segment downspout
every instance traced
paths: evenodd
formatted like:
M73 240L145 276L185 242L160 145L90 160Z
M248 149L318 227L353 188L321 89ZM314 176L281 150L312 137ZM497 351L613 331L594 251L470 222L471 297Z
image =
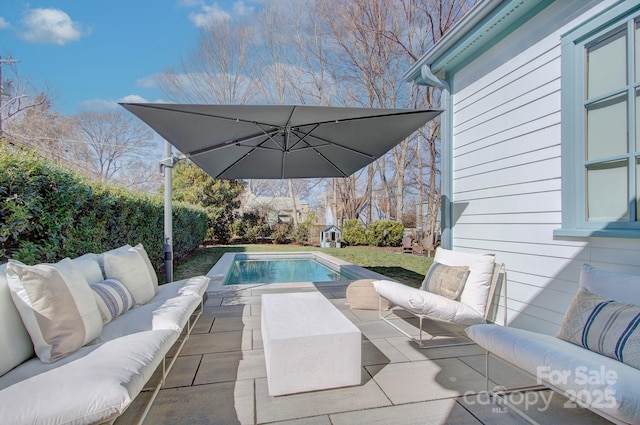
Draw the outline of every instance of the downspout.
M452 204L452 147L451 138L452 118L451 89L448 82L433 74L429 66L425 64L420 69L420 76L413 81L417 84L435 87L441 89L440 107L443 111L441 115L441 126L440 131L441 147L441 244L443 248L451 249L453 244L453 221L452 217L453 211Z

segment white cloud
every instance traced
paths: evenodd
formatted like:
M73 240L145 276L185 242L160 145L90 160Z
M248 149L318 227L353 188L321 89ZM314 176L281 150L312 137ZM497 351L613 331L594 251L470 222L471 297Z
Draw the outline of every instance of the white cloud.
M6 29L10 27L10 25L8 21L7 21L2 17L0 17L0 30Z
M110 112L120 110L123 108L119 105L120 102L127 103L148 103L149 101L142 96L131 94L116 100L110 99L93 99L80 102L79 107L83 111L106 112ZM157 99L156 103L161 103L163 102Z
M91 31L83 29L82 25L72 20L68 14L61 10L52 8L38 8L28 10L22 22L26 29L20 34L24 40L35 43L63 45L72 41L76 41L82 37L84 33L88 34Z
M190 20L199 28L204 28L218 22L232 19L231 15L225 11L216 3L209 5L202 3L200 6L200 12L192 12L188 15Z
M157 87L159 83L158 82L159 74L154 74L139 79L135 81L136 86L143 88L150 88Z
M237 0L233 5L233 10L236 15L243 16L249 15L253 13L255 9L255 7L250 6L246 6L245 2L241 0Z

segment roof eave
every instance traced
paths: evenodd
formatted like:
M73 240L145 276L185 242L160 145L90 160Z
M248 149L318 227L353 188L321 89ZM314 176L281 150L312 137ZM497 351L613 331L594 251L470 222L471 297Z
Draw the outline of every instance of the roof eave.
M449 72L456 69L473 58L479 50L504 37L531 15L537 13L553 1L551 0L482 0L475 5L433 46L404 74L403 78L407 81L422 85L434 85L432 79L422 77L431 73L441 79L446 79ZM425 66L430 72L424 71Z

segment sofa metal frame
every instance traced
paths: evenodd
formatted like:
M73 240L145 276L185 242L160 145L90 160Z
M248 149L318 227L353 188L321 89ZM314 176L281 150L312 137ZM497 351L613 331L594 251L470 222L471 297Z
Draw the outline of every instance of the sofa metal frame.
M491 309L499 281L502 276L503 304L504 302L503 319L503 325L506 326L507 322L507 277L504 263L495 263L490 284L489 293L483 317L486 323L488 319ZM394 323L393 320L402 320L399 318L393 319L389 316L395 315L392 307L387 314L383 314L382 301L382 297L379 295L379 318L386 322L413 341L418 344L420 348L430 348L424 344L423 335L423 323L424 319L434 320L439 322L456 324L458 323L441 320L427 315L414 312L403 308L403 310L419 318L419 339L417 339ZM469 345L473 344L472 340L471 341L460 342L434 345L434 347L445 347Z

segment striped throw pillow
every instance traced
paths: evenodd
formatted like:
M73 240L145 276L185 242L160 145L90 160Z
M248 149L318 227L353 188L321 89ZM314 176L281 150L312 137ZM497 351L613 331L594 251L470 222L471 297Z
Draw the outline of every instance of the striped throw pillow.
M135 300L129 289L119 280L115 278L109 278L101 282L89 285L93 289L95 298L99 308L102 318L103 324L107 324L118 316L129 310L135 306Z
M463 290L470 272L468 266L449 266L436 262L434 262L428 271L423 281L422 286L423 290L443 296L453 300L458 300Z
M595 352L612 358L636 368L640 369L640 306L618 302L597 295L584 288L580 288L565 315L557 337Z

